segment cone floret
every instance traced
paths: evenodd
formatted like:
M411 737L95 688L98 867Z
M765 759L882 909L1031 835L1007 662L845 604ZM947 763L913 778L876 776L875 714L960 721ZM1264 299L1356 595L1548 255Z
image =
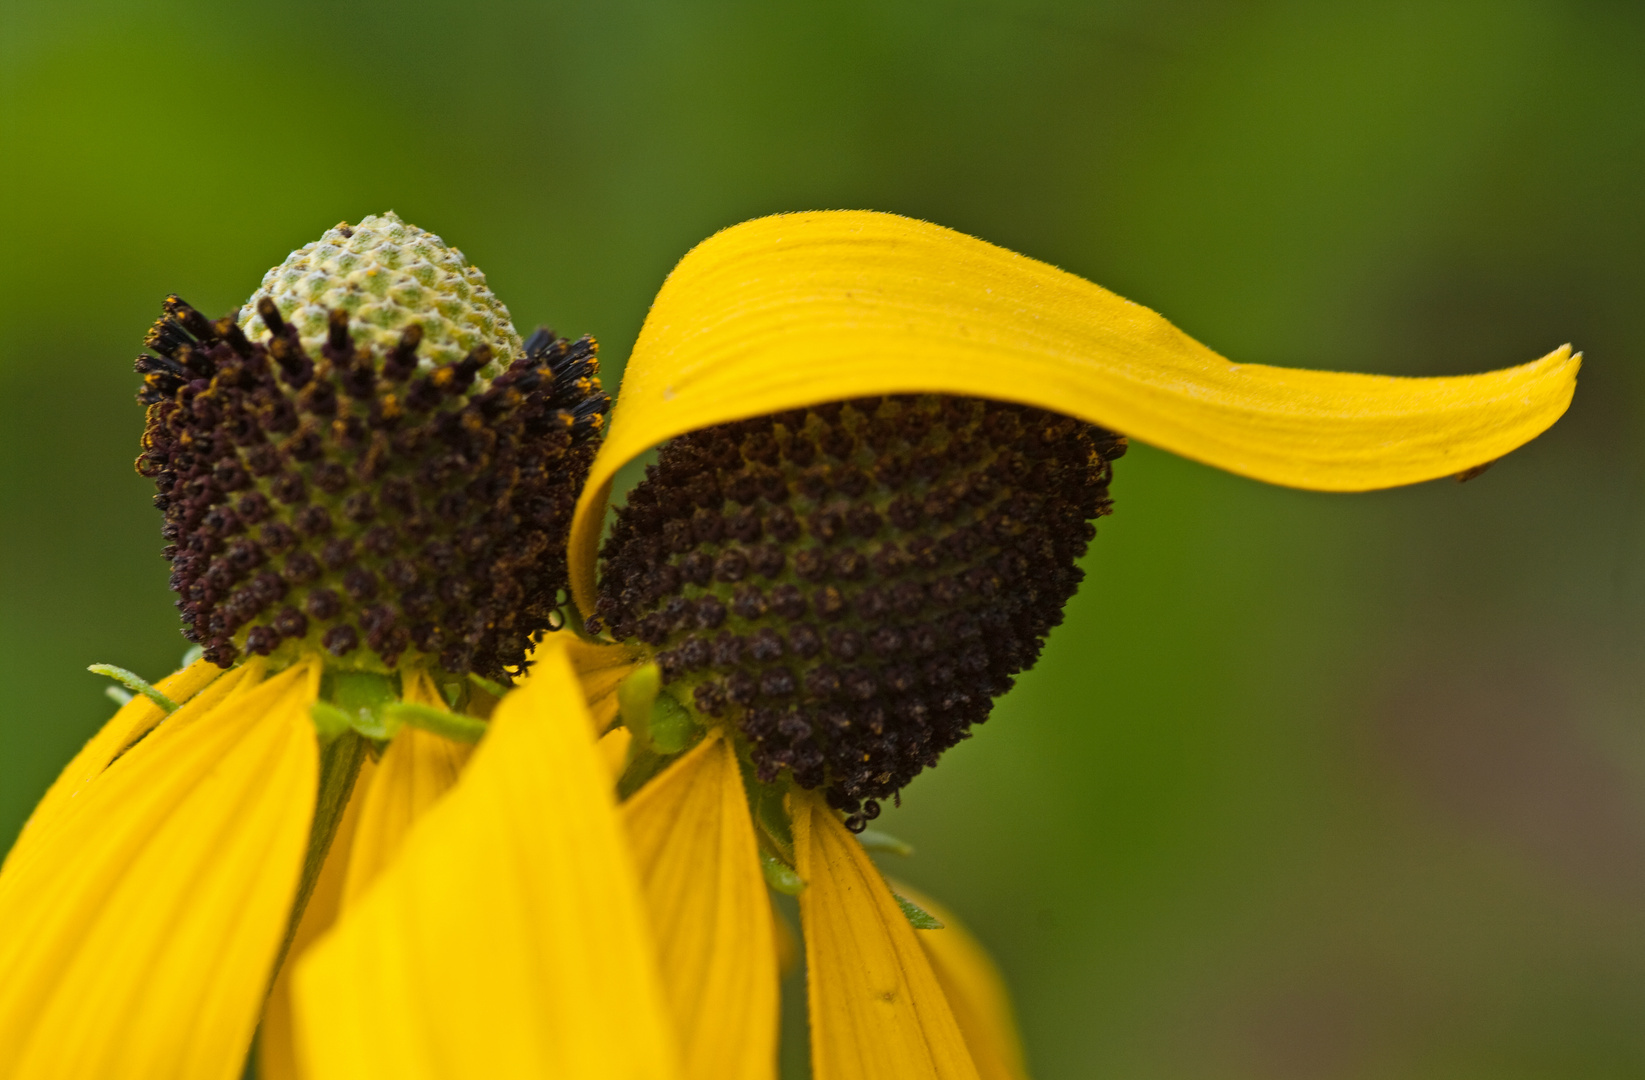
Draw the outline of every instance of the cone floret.
M1032 408L959 397L925 395L856 399L708 428L670 442L620 511L605 547L597 613L614 635L652 651L670 693L708 721L729 724L744 738L760 781L786 774L803 787L822 788L858 829L909 781L987 717L992 703L1032 663L1082 576L1076 564L1094 533L1091 520L1109 512L1110 463L1126 449L1123 438L1092 425Z

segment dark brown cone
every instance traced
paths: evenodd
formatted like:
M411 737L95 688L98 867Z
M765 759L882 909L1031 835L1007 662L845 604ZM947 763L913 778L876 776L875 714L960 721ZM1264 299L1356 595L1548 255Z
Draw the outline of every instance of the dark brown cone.
M593 339L569 342L540 329L504 373L488 384L475 384L476 375L492 358L483 346L456 363L419 370L417 325L380 361L350 342L346 319L336 319L319 361L309 356L269 300L259 310L272 333L267 344L249 342L231 316L214 323L172 296L136 364L145 381L138 399L149 407L138 472L155 480L184 631L218 665L284 648L322 648L351 666L393 666L408 659L504 680L520 670L533 635L558 625L568 580L563 552L572 509L598 444L608 403L599 385Z
M804 788L823 788L856 829L878 814L878 800L892 796L988 715L992 703L1033 661L1083 575L1076 565L1094 534L1092 520L1109 512L1110 462L1125 450L1124 438L1079 421L1017 405L929 395L863 399L705 429L669 443L619 513L604 550L598 614L614 635L650 645L674 693L704 714L727 718L745 737L762 780L771 781L785 770Z

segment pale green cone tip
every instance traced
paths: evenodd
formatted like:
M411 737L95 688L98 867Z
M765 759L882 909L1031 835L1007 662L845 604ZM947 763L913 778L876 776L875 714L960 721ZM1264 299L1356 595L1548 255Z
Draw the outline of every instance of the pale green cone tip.
M296 325L304 348L316 356L327 337L329 310L340 308L348 312L354 342L382 357L399 342L403 330L413 322L421 323L424 334L418 355L424 368L459 361L478 345L489 345L495 359L479 374L492 378L524 349L507 309L488 288L484 274L436 235L406 223L391 211L366 217L357 224L340 223L317 240L298 249L268 273L240 313L240 326L254 341L267 338L267 331L255 307L262 296L272 296L284 318Z

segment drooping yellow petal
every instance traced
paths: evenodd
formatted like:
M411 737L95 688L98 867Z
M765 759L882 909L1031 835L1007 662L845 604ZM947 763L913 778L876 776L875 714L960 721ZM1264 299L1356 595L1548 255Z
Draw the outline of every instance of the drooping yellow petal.
M50 858L39 852L0 879L0 1074L8 1078L169 1077L228 1080L240 1073L286 927L306 845L317 785L318 751L308 709L318 690L318 667L302 663L192 719L177 716L127 751L77 797L81 805L50 831Z
M626 645L588 641L564 633L553 639L563 646L582 684L596 734L608 732L618 715L617 686L637 666L640 658Z
M408 725L395 735L368 781L358 787L362 804L354 838L343 894L344 907L351 907L397 854L405 838L418 818L456 784L459 775L473 748ZM403 698L411 702L445 709L445 703L426 674L419 671L407 675Z
M944 992L914 931L865 851L816 792L795 792L788 800L793 823L797 872L809 885L800 895L807 964L813 1074L816 1080L975 1080L979 1076Z
M1543 431L1563 413L1572 394L1578 361L1564 347L1533 363L1477 376L1419 379L1330 373L1228 362L1153 312L1055 267L936 225L882 213L837 210L760 218L720 232L687 253L657 294L628 363L611 425L580 500L572 530L571 577L578 605L591 612L595 548L611 482L619 467L668 438L709 425L839 399L891 393L936 392L1019 402L1082 418L1176 453L1260 480L1310 489L1351 491L1389 487L1456 473L1500 457Z
M1027 1073L1013 1009L1005 984L987 951L948 909L899 881L893 884L897 893L913 901L945 925L942 929L916 930L915 935L924 948L956 1018L982 1080L1026 1080Z
M563 649L550 644L540 649L531 679L498 704L489 729L455 788L417 822L392 865L297 966L295 989L300 1052L311 1079L552 1077L564 1080L667 1080L677 1074L669 1022L658 980L645 911L605 767L594 749L584 697Z
M332 844L266 1002L257 1037L258 1080L301 1080L302 1074L297 1063L291 982L295 965L311 945L334 924L342 908L353 840L364 801L363 792L368 790L376 766L367 755L361 763L354 792L335 833Z
M760 865L753 825L734 751L718 730L622 805L634 856L655 929L664 988L676 1019L684 1076L696 1080L758 1080L775 1075L778 1026L778 967L768 895Z
M7 857L8 863L27 847L31 835L47 828L47 823L68 806L82 789L104 771L112 760L167 717L163 710L144 695L136 695L116 713L87 743L62 771L31 813ZM223 673L223 669L203 659L159 681L155 687L182 706L186 704Z

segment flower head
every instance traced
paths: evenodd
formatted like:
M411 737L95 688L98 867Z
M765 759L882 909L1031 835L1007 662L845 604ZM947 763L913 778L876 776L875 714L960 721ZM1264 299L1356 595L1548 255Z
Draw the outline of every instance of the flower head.
M987 717L991 705L1033 661L1083 575L1076 565L1096 531L1090 522L1110 511L1111 463L1125 451L1124 439L1095 426L1030 407L944 395L894 395L828 403L689 433L667 443L656 466L622 506L605 549L597 613L615 636L652 648L672 694L707 718L727 718L746 742L760 781L771 782L784 770L805 788L822 788L858 829L915 775Z
M580 503L571 559L578 600L620 638L655 656L672 695L708 723L729 722L747 746L763 782L784 774L804 788L822 788L858 829L892 795L988 714L990 705L1034 659L1077 584L1092 520L1110 511L1111 464L1132 435L1263 480L1348 491L1459 473L1494 459L1554 422L1569 400L1576 363L1565 348L1522 368L1452 379L1399 379L1230 364L1149 311L1057 269L936 226L878 213L816 213L765 218L720 233L689 254L661 290L630 362L611 433ZM666 439L659 460L618 513L593 585L593 527L602 517L610 477L630 456Z
M1091 520L1109 510L1110 467L1129 435L1262 480L1328 490L1364 490L1468 471L1535 437L1565 410L1578 366L1567 348L1516 369L1450 379L1395 379L1230 364L1150 312L1059 270L942 228L877 213L818 213L762 218L711 237L681 261L655 300L628 366L618 406L578 506L568 556L574 597L610 644L546 642L530 686L540 707L513 720L583 734L561 744L585 775L609 746L623 803L589 802L590 829L619 812L631 846L633 880L590 858L590 876L625 910L637 888L648 912L655 973L613 954L610 924L588 936L569 913L511 929L531 942L530 962L499 964L508 947L490 925L447 936L433 930L503 904L520 852L474 849L471 869L447 887L431 884L440 848L427 830L420 870L406 861L383 874L374 919L346 919L299 970L299 1003L318 1076L376 1075L371 1040L386 1030L426 1048L395 1063L406 1071L550 1071L761 1078L773 1074L779 941L767 891L798 893L805 938L813 1068L819 1079L1022 1076L1008 1013L986 958L907 895L894 893L851 832L972 725L1033 657L1075 586ZM446 987L484 985L507 1004L512 1025L550 1010L567 1048L606 1047L591 1060L535 1043L510 1058L469 1014L442 1007ZM618 965L639 1000L661 987L664 1013L622 1012L636 1033L580 1012L560 990L591 954ZM487 836L476 770L439 812L446 846ZM612 480L623 464L661 444L660 455L598 546ZM561 823L526 814L539 841L562 850Z
M568 582L564 553L573 505L599 440L606 408L592 338L572 342L541 329L523 343L480 272L439 239L388 214L335 228L272 270L246 307L215 321L170 296L136 364L148 413L137 470L155 481L176 601L199 658L154 688L120 669L104 668L140 691L81 752L39 805L0 873L0 1066L5 1076L229 1076L239 1072L281 959L362 894L394 858L413 821L451 787L505 688L524 671L534 637L563 624ZM273 1062L290 1046L288 979L279 979L267 1012L263 1046Z
M832 212L761 219L711 237L675 269L646 320L607 441L592 344L540 332L524 342L461 254L389 215L334 230L272 271L248 308L214 322L172 297L139 363L149 415L138 469L155 479L183 622L205 656L126 705L59 777L0 871L0 1072L14 1076L234 1076L261 1013L265 1067L332 1076L769 1077L775 1066L779 929L769 892L797 894L805 938L813 1067L819 1080L1022 1075L1000 986L980 949L879 873L856 829L986 714L1059 619L1128 436L1271 482L1356 491L1470 470L1531 439L1562 413L1577 369L1568 349L1515 369L1456 379L1390 379L1229 364L1149 312L1069 274L948 230L887 215ZM659 443L662 456L618 516L596 576L606 499L618 468ZM568 591L602 641L557 628Z
M580 480L587 470L606 407L591 338L572 343L541 331L523 346L481 275L438 239L389 215L332 230L273 270L243 313L212 322L173 296L147 339L155 354L139 360L148 412L139 471L155 480L185 632L220 667L244 655L326 653L346 666L389 672L404 664L500 678L520 669L533 635L556 625L565 599L564 537Z

